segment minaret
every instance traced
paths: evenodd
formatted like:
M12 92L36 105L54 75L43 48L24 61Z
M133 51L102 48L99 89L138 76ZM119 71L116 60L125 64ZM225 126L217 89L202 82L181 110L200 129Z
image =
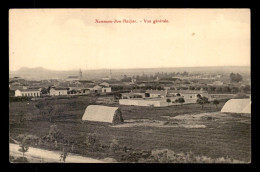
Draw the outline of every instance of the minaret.
M82 79L82 72L80 68L79 75L79 79Z
M112 73L110 69L110 73L109 77L111 80L112 76Z

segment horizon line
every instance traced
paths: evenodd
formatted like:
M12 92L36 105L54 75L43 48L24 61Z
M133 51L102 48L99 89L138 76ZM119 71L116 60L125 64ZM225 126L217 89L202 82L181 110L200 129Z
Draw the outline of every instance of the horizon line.
M83 71L100 70L124 70L141 69L160 69L165 68L163 69L170 68L198 68L215 67L251 67L251 65L222 65L220 66L184 66L168 67L144 67L128 68L105 68L89 69L83 69L79 67L78 69L59 70L51 69L46 68L41 66L35 67L21 67L17 70L8 70L11 72L15 72L21 70L23 68L33 69L37 68L41 68L46 70L57 71L76 71L81 69Z

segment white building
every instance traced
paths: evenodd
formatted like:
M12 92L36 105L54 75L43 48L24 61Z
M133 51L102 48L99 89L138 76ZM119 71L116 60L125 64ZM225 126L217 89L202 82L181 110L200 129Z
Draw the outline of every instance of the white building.
M155 98L162 97L166 97L167 93L167 91L161 90L146 90L145 95L145 97Z
M37 89L17 89L15 92L15 97L22 97L20 96L29 97L39 97L40 95L40 91Z
M111 93L111 87L102 87L102 92L105 93Z
M96 85L96 86L88 88L89 90L93 92L98 93L102 92L102 87L98 85Z
M50 91L50 95L53 96L67 95L68 93L67 94L68 90L65 88L51 88Z

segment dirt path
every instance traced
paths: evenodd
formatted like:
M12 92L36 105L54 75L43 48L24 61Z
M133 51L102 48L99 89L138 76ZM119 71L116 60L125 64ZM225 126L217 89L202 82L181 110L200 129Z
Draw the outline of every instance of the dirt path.
M50 151L37 148L29 147L29 148L28 152L25 153L25 157L29 160L29 162L35 163L44 162L42 163L53 162L51 163L55 162L57 163L61 162L60 159L61 152L57 151ZM66 159L66 163L105 163L105 161L103 161L86 157L81 156L74 154L69 154L67 158ZM10 143L9 152L10 152L10 156L18 157L22 157L22 152L18 151L19 147L19 145Z

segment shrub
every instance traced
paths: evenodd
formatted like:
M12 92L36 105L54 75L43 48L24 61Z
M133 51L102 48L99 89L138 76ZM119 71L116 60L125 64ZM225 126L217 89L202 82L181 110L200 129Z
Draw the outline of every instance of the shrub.
M163 149L159 150L154 150L152 151L152 155L149 159L149 161L151 161L151 157L154 161L154 162L167 163L240 163L243 161L234 160L232 159L227 157L227 158L222 157L215 159L205 156L195 156L192 152L184 153L175 153L174 151L167 149Z
M14 159L13 158L12 162L25 163L29 163L28 159L25 157L19 157Z
M91 133L87 135L86 138L85 144L87 145L87 149L91 150L92 152L97 149L98 149L97 146L97 141L96 134L95 133Z
M64 142L67 140L64 140L63 135L60 130L59 130L55 124L53 124L52 126L51 124L49 131L48 135L47 135L43 137L42 136L41 142L40 140L38 144L42 144L46 142L49 143L50 141L51 145L51 146L55 146L56 145L51 143L55 143L56 140L57 142L60 141Z
M118 141L115 139L113 139L110 145L110 150L113 152L120 150L120 147Z

